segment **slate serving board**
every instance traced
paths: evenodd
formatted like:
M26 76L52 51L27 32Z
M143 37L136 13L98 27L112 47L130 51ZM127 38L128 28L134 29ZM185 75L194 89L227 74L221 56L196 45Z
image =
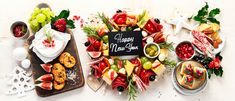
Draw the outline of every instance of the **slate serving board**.
M71 30L67 29L67 33L71 35L71 39L68 43L65 49L64 48L64 52L68 52L73 56L74 56L76 60L76 64L72 69L68 69L66 68L67 79L65 83L65 87L63 89L59 90L54 90L56 89L50 90L46 90L42 89L39 87L35 87L36 93L37 91L38 96L44 97L53 95L61 93L72 90L78 88L83 87L84 85L84 78L83 74L80 60L77 48L75 39L74 38L73 34ZM29 58L31 62L32 72L33 70L33 76L34 80L35 80L39 77L45 74L48 74L41 68L40 64L43 64L43 61L40 60L34 52L33 52L31 48L29 51ZM34 36L32 36L28 39L28 43L29 45L31 44L33 39L34 39ZM58 56L57 58L53 60L50 64L59 63ZM74 80L68 78L72 76L76 76ZM35 84L40 82L34 82Z

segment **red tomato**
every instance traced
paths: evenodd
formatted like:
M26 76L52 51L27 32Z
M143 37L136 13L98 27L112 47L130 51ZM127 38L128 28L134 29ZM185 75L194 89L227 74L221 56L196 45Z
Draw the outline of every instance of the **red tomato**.
M99 69L100 67L103 71L107 66L106 63L103 61L99 63Z
M101 45L102 44L98 41L95 41L93 45L96 49L99 49Z

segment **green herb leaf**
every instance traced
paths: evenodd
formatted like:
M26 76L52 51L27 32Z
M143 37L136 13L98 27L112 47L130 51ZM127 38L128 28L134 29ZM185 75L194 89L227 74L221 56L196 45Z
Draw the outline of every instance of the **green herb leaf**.
M214 72L216 76L220 76L221 74L220 70L218 69L214 69Z
M170 68L174 68L176 65L177 64L175 60L165 59L165 60L161 62L161 63L170 67Z
M220 23L220 22L214 18L216 15L220 13L220 9L218 8L216 8L212 10L209 12L208 9L209 7L207 2L206 1L206 5L199 10L197 15L193 17L194 20L199 22L202 23L207 23L209 21L213 23L221 24Z
M201 17L195 16L193 18L194 20L199 22L202 23L206 23L208 22Z
M171 51L174 51L173 42L170 43L166 42L162 42L164 43L160 43L159 45L161 49L165 48Z
M207 2L206 1L206 5L199 10L197 16L200 16L198 17L203 16L204 16L208 14L208 9L209 7Z
M209 22L220 24L220 22L215 18L207 18L207 20L211 21Z
M84 25L83 30L87 35L89 37L93 37L99 39L100 39L100 38L97 32L95 27L89 26L85 26Z
M74 21L72 20L68 20L65 22L67 22L66 26L67 28L74 29L75 28Z
M109 18L107 17L106 16L103 12L102 14L99 13L98 12L98 16L107 27L109 30L110 31L112 31L113 28L111 23L109 22Z
M211 78L211 74L213 74L213 69L208 69L208 74L209 80Z
M220 75L218 76L222 77L223 73L223 68L221 66L218 70L220 71Z
M136 94L138 93L135 87L133 82L132 77L131 77L128 84L128 92L127 93L129 97L129 101L135 101L136 96L137 98Z
M64 18L67 19L69 17L70 11L68 10L62 10L59 15L58 17L60 18Z
M209 12L209 17L214 17L218 14L220 13L220 9L218 8L216 8L212 10Z

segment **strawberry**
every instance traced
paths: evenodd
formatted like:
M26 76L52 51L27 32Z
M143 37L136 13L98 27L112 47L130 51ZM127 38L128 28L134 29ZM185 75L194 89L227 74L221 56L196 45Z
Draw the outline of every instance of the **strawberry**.
M59 19L54 23L55 28L59 31L64 32L66 29L66 25L67 23L65 19L63 18Z

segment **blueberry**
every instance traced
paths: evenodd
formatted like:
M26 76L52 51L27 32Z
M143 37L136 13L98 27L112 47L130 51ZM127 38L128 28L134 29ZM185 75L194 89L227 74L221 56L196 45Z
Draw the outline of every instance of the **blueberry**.
M200 60L201 60L205 58L205 56L201 54L199 55L198 56Z
M84 46L85 45L87 48L90 44L90 43L89 41L85 42Z
M150 81L154 81L155 79L155 75L151 75L149 78Z
M118 86L117 89L119 92L123 92L124 91L124 87L120 86Z
M117 13L121 13L123 11L119 9L115 12Z
M91 74L95 75L93 74L95 74L95 69L93 67L91 70Z
M157 18L155 18L154 21L159 24L160 24L160 20Z

